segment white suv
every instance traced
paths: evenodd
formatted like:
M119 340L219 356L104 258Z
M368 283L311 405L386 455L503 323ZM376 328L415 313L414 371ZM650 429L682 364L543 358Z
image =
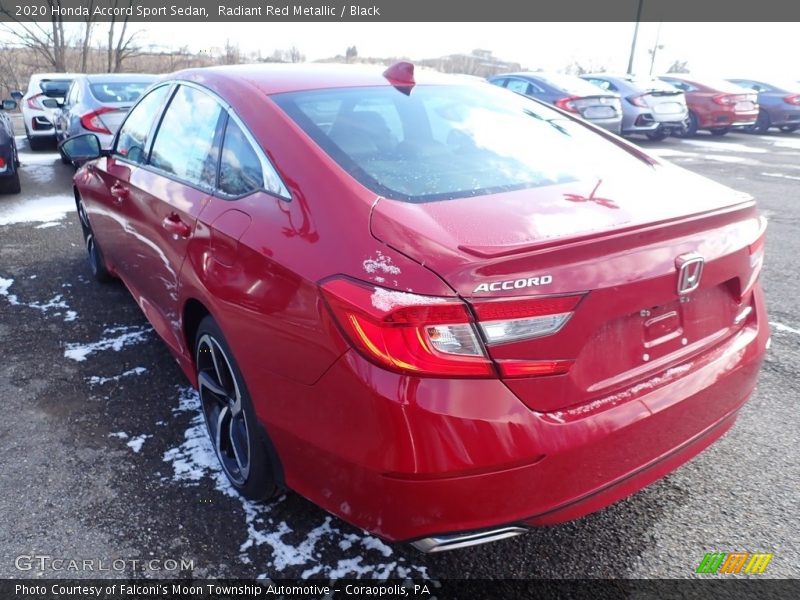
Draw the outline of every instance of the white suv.
M56 115L74 76L69 74L61 73L32 74L27 90L20 103L26 134L31 150L39 150L55 143L56 135L54 124Z

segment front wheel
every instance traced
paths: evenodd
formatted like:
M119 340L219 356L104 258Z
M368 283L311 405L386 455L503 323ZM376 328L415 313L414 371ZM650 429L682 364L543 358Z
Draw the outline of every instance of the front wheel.
M661 141L667 138L669 134L669 132L663 128L659 128L652 132L649 132L645 134L648 139L652 141Z
M797 130L800 125L784 125L779 127L779 131L786 133L791 133Z
M712 136L719 137L725 135L730 132L731 128L729 127L725 127L727 128L713 128L709 130L709 131Z
M198 388L202 410L207 429L219 461L229 481L242 496L251 500L265 500L275 495L277 489L276 480L267 450L268 442L259 427L251 401L237 364L219 327L212 317L208 316L203 319L196 334L195 355Z

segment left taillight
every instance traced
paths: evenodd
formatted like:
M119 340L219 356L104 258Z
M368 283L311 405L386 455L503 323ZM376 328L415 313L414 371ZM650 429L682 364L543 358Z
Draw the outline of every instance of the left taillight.
M109 112L113 112L115 109L108 107L103 107L93 111L92 111L80 117L80 122L84 129L97 133L107 134L111 134L111 132L101 119L101 115Z
M789 94L783 98L784 102L785 102L792 105L800 105L800 94Z
M647 108L648 106L644 98L644 95L632 95L625 98L631 104L638 107Z
M581 98L577 96L571 97L566 97L558 99L554 103L555 105L563 110L574 113L578 114L579 112L575 102L576 100L580 100Z
M491 377L496 375L496 367L503 377L526 377L562 374L568 371L572 361L547 358L491 361L484 344L489 347L553 334L560 330L570 317L582 296L489 300L473 302L471 310L461 299L424 296L372 286L337 277L322 284L323 295L335 318L354 347L369 360L392 370L419 375L463 377Z

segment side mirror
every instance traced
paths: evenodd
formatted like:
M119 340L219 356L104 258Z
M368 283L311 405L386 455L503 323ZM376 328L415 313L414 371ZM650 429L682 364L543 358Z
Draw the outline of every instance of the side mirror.
M13 110L17 108L17 104L16 100L8 99L6 99L2 101L2 110Z
M75 163L81 163L101 157L103 153L100 142L97 136L93 134L84 134L66 140L59 145L60 149L69 160Z
M61 105L56 99L52 98L43 98L40 102L43 107L53 109L59 108Z
M18 102L21 101L24 96L23 92L18 90L15 90L10 92L10 94L11 98L12 98Z

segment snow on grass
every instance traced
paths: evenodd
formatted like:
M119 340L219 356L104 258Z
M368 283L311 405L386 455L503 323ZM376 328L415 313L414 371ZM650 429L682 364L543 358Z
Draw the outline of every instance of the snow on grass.
M148 327L136 326L122 326L118 327L106 328L103 332L103 338L95 342L83 344L81 343L67 343L64 353L64 357L80 362L85 361L87 357L100 351L112 350L117 352L121 351L124 347L145 341L152 330Z
M795 334L796 335L800 335L800 329L794 328L784 324L777 322L768 322L775 332Z
M28 197L21 201L16 201L0 204L0 225L5 225L21 223L51 223L64 218L66 214L75 210L75 202L74 197L68 194L50 196L38 196Z
M240 548L239 560L246 565L254 562L250 552L262 547L271 551L271 562L265 566L269 571L261 574L260 578L285 576L283 572L290 567L302 568L301 577L305 579L314 576L333 578L351 577L385 579L392 577L405 578L412 574L427 578L426 567L405 564L403 556L388 562L394 553L391 547L366 533L361 536L340 529L334 516L325 516L322 522L304 531L292 523L271 516L278 505L286 501L286 496L268 504L252 503L241 497L230 484L222 471L208 435L200 408L199 395L192 388L182 387L178 390L178 407L172 410L174 414L188 413L193 415L180 445L165 452L162 459L172 466L172 475L168 480L181 485L195 485L209 477L218 491L241 502L244 515L245 536ZM329 561L324 559L327 550L333 550L338 556L347 551L351 556Z
M147 369L143 367L136 367L126 371L118 375L109 377L93 376L86 378L86 381L90 386L103 385L110 382L117 382L126 377L141 375L147 371Z

